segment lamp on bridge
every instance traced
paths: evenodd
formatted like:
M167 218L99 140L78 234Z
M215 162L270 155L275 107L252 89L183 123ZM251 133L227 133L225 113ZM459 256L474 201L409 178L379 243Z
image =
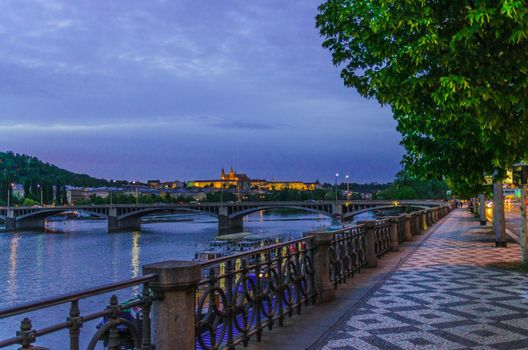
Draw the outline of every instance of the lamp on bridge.
M339 175L340 174L336 172L335 177L335 201L337 205L338 196L338 192L337 181Z
M348 173L346 176L345 174L346 181L347 195L347 199L350 199L349 180L348 182L349 177Z

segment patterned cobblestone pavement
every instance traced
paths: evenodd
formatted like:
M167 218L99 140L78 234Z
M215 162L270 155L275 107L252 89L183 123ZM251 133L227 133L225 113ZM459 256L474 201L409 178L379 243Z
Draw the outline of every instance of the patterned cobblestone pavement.
M474 221L465 210L457 210L436 227L427 240L394 270L390 276L376 291L354 310L349 311L313 349L336 349L528 349L528 274L497 268L493 265L519 260L519 247L510 243L508 248L495 248L492 237Z

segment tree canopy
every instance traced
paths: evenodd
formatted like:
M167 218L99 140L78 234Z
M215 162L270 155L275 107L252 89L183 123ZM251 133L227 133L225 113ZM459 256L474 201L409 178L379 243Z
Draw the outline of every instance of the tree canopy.
M455 189L469 195L482 190L484 174L496 173L496 179L502 178L513 163L527 156L528 127L527 98L528 68L528 9L526 1L506 0L497 1L425 0L329 0L320 6L316 24L325 40L322 45L330 50L334 64L341 67L341 75L346 86L353 87L364 97L377 99L381 104L390 106L398 125L407 154L404 158L405 165L415 174L430 178L445 178Z
M67 185L88 187L107 186L115 186L124 184L124 181L112 182L107 180L94 178L84 174L77 174L60 168L54 165L40 161L38 158L26 155L9 152L0 152L0 204L6 203L7 199L7 194L11 183L18 183L23 184L26 196L40 203L41 195L44 203L48 203L52 201L55 193L57 202L62 204L66 202L64 186ZM16 202L16 198L12 198L12 202Z

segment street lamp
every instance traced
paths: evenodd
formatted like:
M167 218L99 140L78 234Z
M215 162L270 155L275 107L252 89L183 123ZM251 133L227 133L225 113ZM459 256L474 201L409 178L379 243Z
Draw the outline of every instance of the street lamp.
M337 205L338 196L338 192L337 181L339 174L340 173L336 173L335 176L335 201Z
M136 205L140 204L139 203L139 191L138 184L136 184L136 181L133 181L133 185L134 183L136 187Z
M43 187L39 184L37 184L37 188L41 189L40 190L40 203L42 207L43 205Z
M351 198L350 197L349 183L348 178L349 180L349 176L348 174L345 176L346 180L347 195L347 199Z
M10 194L13 185L12 183L8 183L7 192L7 207L10 207L10 200L11 192Z

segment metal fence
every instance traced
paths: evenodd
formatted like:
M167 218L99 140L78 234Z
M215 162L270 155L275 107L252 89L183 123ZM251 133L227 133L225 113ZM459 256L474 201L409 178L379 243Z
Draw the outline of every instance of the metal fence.
M335 231L329 250L330 266L330 278L336 289L339 284L346 282L347 278L354 276L354 273L359 272L362 267L366 264L365 256L366 252L366 244L365 237L366 231L364 225L361 225Z
M295 313L300 314L303 306L315 302L314 273L313 259L314 249L311 237L274 245L245 253L219 259L203 264L203 268L207 269L206 276L199 284L198 300L195 317L196 323L196 348L213 349L231 348L240 343L247 344L251 336L255 335L258 342L265 327L271 330L276 322L281 327L285 317L291 317Z
M185 349L195 348L207 350L232 349L239 344L247 345L252 336L259 342L265 329L271 330L275 325L282 326L285 319L301 312L305 306L316 302L326 294L326 301L332 300L334 290L351 278L365 266L377 266L370 260L379 258L405 240L407 229L409 235L419 234L425 226L422 214L409 217L401 215L397 219L372 221L338 230L306 233L304 238L268 246L236 255L232 255L201 264L186 262L190 269L195 269L196 277L179 293L164 292L174 287L169 280L167 290L161 286L164 274L148 274L140 277L22 305L0 310L0 319L6 318L69 303L69 312L65 317L66 321L38 329L33 329L31 319L24 318L18 331L14 337L0 341L0 348L18 344L23 349L46 349L31 346L44 335L65 330L69 331L69 349L78 350L80 346L80 330L85 322L100 319L98 330L82 341L88 344L87 349L93 350L100 341L110 350L133 349L152 350L151 335L151 316L156 320L176 320L165 305L186 305L186 316L176 322L189 324L180 328L182 332L174 332L175 323L167 323L168 331L154 334L161 337L173 332L170 344L176 344L185 339L191 341ZM79 302L84 299L135 286L142 286L142 293L136 298L120 303L115 295L111 296L106 308L92 313L82 314ZM431 223L446 215L450 210L448 206L439 208L430 216ZM137 317L129 317L132 309L137 311ZM194 328L195 338L187 333ZM180 302L189 298L190 302Z
M391 224L389 220L381 220L376 222L374 230L375 230L374 241L376 254L378 258L379 258L386 254L390 250L391 244Z
M398 241L400 244L404 242L405 240L405 220L406 220L405 216L400 216L398 217L397 228L397 235Z
M14 316L42 309L64 304L70 303L69 313L65 317L66 321L40 329L33 329L31 319L26 317L21 322L20 329L14 337L0 341L0 348L18 344L23 349L47 349L43 347L33 347L32 344L36 342L38 338L48 334L64 330L69 330L69 349L78 350L80 346L80 330L85 322L98 319L104 320L89 342L86 350L93 350L101 340L109 350L116 350L121 349L125 341L130 342L135 349L151 349L151 333L150 310L154 297L150 290L149 284L156 279L156 275L146 275L144 276L47 299L0 310L0 319ZM124 304L120 304L116 295L112 295L105 309L92 313L82 315L79 300L131 287L142 285L142 292L140 296ZM130 310L138 309L139 314L135 317L131 317ZM126 339L122 336L124 332L128 333Z

